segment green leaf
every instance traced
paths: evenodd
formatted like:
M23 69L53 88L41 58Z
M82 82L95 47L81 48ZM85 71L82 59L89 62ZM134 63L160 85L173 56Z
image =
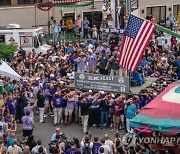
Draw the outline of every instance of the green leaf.
M2 59L6 59L12 56L13 56L14 52L18 51L17 50L17 46L15 46L15 45L11 43L11 44L0 43L0 58Z

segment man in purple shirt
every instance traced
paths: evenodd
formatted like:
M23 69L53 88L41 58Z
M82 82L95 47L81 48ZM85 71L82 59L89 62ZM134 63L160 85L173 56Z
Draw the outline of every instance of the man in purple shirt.
M85 53L80 53L80 56L76 59L77 65L77 71L80 72L85 72L86 70L86 64L87 60L85 55L83 54Z
M33 110L36 105L36 104L33 105L33 107L29 101L27 105L24 109L24 113L26 113L28 110L30 112L30 116L34 119L34 114Z
M23 135L24 137L28 137L28 136L32 135L34 125L34 121L32 117L31 118L30 113L31 112L27 111L25 116L22 117L23 129Z
M7 100L6 105L7 110L8 109L9 114L14 116L16 114L15 103L13 100L12 96L10 95Z
M62 112L63 98L62 94L61 96L61 91L58 91L58 93L57 91L52 99L51 104L52 108L53 106L54 120L54 126L60 123Z
M93 53L92 49L89 49L88 51L89 53L87 57L88 59L88 72L90 73L94 73L95 71L96 61L97 59L96 54Z
M75 146L75 145L74 141L71 141L70 144L71 147L67 149L66 154L73 154L76 153L74 152L78 150Z
M98 137L94 137L94 141L92 151L93 154L98 154L99 148L101 145L101 143L97 141L99 140Z

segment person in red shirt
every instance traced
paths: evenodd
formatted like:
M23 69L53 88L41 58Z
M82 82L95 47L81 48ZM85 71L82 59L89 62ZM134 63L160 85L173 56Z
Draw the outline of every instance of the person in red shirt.
M120 122L121 109L122 110L124 110L124 105L121 104L123 103L121 103L117 100L113 100L115 101L110 104L112 106L113 112L112 110L113 114L113 127L112 132L114 130L118 130Z
M157 21L155 17L156 16L152 16L151 21L152 23L156 23Z

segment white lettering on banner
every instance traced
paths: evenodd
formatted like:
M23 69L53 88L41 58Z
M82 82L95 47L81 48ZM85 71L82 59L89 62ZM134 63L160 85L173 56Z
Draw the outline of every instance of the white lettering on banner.
M88 80L95 80L102 81L100 80L107 81L113 81L114 77L112 76L88 76Z

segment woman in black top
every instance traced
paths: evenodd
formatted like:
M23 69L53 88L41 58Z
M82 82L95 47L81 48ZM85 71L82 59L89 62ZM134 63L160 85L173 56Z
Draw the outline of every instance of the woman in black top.
M37 106L39 109L39 121L40 123L44 123L43 119L45 107L45 98L43 94L41 88L38 92L37 97Z

